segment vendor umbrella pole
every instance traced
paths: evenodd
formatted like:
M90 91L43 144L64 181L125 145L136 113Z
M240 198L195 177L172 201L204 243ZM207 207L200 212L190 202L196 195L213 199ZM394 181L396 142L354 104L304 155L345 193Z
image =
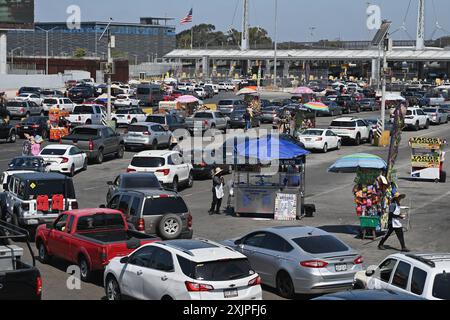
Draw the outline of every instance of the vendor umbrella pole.
M398 154L400 144L401 140L401 136L403 128L403 118L401 105L399 105L395 108L394 115L394 122L391 139L390 143L389 154L387 164L387 170L386 176L388 181L392 182L394 170L394 168Z

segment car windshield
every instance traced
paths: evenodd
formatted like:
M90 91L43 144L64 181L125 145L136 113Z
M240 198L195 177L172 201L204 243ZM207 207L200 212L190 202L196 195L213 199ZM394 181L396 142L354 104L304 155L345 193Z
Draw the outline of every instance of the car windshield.
M301 135L308 136L322 136L323 132L322 130L308 130L304 131Z
M33 199L40 195L47 195L50 199L54 195L62 195L66 198L75 199L75 191L71 182L68 180L59 179L61 180L28 180L27 197Z
M75 128L72 133L72 135L83 136L87 136L91 137L92 136L96 136L98 135L98 131L97 129L89 128Z
M7 102L7 107L25 107L25 104L23 102L15 101L9 101L11 102Z
M330 235L324 235L320 236L314 236L304 237L292 239L302 250L308 253L315 254L320 254L332 252L342 252L350 250L346 245L336 238Z
M146 95L150 94L150 88L145 88L145 87L143 88L138 88L137 90L137 94L140 95Z
M206 281L225 281L241 279L249 277L255 274L247 259L230 259L201 263L196 263L178 256L178 260L184 274L192 279Z
M133 110L129 109L123 109L119 110L115 113L120 115L124 115L131 114L129 113Z
M202 118L211 119L213 118L213 114L211 113L205 113L201 112L203 113L196 113L194 116L194 118Z
M220 106L225 105L233 105L233 101L231 100L223 100L219 101L218 105Z
M232 117L239 117L243 116L246 111L244 110L234 110L231 114Z
M161 124L165 124L165 117L161 116L148 116L146 120L146 122L149 122Z
M58 104L58 100L56 99L44 99L43 103L46 104L50 105L54 105Z
M73 114L91 114L93 113L93 109L92 106L76 106L73 111Z
M165 159L160 157L134 157L131 162L131 166L137 167L148 168L156 168L163 167L165 164Z
M45 118L45 122L47 120L46 118L38 117L30 117L22 122L24 123L22 124L33 124L40 123L42 119L43 121Z
M349 127L351 128L356 127L356 122L352 121L333 121L331 124L332 127Z
M147 174L143 175L136 175L131 177L127 176L122 178L121 185L122 188L128 189L139 188L137 189L147 188L151 189L155 188L157 189L161 188L161 186L158 180L154 174Z
M77 231L92 231L104 229L124 229L125 226L123 217L119 214L106 214L101 213L90 216L83 216L79 218L77 226Z
M146 199L144 206L143 214L151 216L152 215L177 214L189 213L189 211L184 201L181 197L173 197L163 196L159 198L150 198Z
M426 113L436 113L438 110L434 108L425 108L422 110Z
M41 151L40 155L55 155L60 156L65 154L67 150L65 149L59 149L45 148Z
M412 110L407 110L406 116L407 115L412 115L413 114Z
M445 272L438 274L435 276L432 293L435 298L446 300L450 300L450 273L446 272Z
M147 126L137 125L132 125L128 127L128 132L142 133L150 131L149 130Z
M19 157L12 160L9 164L9 170L14 169L39 169L41 168L43 164L43 160L40 158L23 158Z

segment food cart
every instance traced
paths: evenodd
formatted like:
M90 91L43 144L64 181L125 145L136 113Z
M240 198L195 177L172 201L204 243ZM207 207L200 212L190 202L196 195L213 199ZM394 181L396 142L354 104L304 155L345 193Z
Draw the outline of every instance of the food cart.
M69 117L69 112L62 110L58 108L51 108L49 111L49 121L50 125L49 136L49 141L59 141L65 136L69 135L70 129L69 131L70 126L69 122L65 120L61 121L61 119L65 119Z
M445 158L445 152L443 151L443 147L447 142L446 140L438 138L416 137L412 137L409 142L411 149L411 179L417 179L432 180L436 182L440 182L444 183L446 180L446 173L443 169L443 165Z
M249 139L235 147L236 160L233 181L234 211L237 215L246 214L255 214L265 216L279 220L292 220L301 219L305 213L305 177L306 155L310 153L296 144L281 137L271 135L262 138Z

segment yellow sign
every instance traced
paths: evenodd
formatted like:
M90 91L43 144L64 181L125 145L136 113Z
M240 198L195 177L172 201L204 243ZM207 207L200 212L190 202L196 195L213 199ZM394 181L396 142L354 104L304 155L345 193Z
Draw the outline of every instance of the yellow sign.
M414 137L410 139L410 144L412 148L417 149L440 149L441 145L445 143L445 140L438 138L417 137Z
M35 189L37 186L33 181L30 185L31 190L32 189Z
M414 155L411 157L412 167L417 168L439 168L440 166L440 156L438 155Z

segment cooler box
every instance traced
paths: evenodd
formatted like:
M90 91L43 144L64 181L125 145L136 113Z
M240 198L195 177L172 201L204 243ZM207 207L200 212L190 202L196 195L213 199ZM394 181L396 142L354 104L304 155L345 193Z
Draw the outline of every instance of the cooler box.
M375 229L379 226L380 222L380 218L377 216L361 216L360 219L360 224L361 228L371 228Z
M15 269L15 264L16 260L19 260L23 255L23 250L22 248L15 245L9 245L7 246L0 246L0 272L3 271L11 271Z

